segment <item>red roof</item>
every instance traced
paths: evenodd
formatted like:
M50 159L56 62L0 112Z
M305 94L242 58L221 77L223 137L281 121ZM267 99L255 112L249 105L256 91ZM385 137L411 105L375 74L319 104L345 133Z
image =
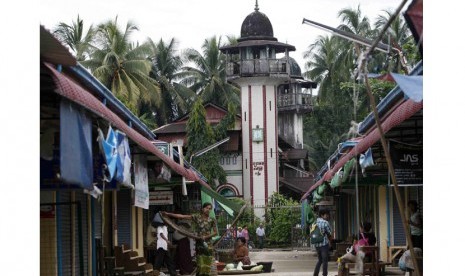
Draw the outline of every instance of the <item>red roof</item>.
M172 169L179 174L185 177L190 181L196 181L210 189L212 188L198 176L193 170L185 168L177 163L154 146L151 141L129 126L118 116L88 91L75 82L70 78L64 74L57 71L53 65L45 63L45 66L49 69L52 74L54 81L57 86L56 93L84 107L95 114L111 123L116 128L124 132L128 137L142 148L155 155L159 158Z
M186 128L187 122L189 118L190 113L188 113L181 117L174 122L160 127L153 132L157 135L157 139L170 143L182 140L184 145L187 145ZM228 136L231 138L228 142L220 146L221 151L239 151L239 141L240 137L241 127L240 117L236 115L236 120L234 129L228 131ZM206 111L206 121L211 125L217 125L227 114L227 110L213 104L209 103L204 106Z

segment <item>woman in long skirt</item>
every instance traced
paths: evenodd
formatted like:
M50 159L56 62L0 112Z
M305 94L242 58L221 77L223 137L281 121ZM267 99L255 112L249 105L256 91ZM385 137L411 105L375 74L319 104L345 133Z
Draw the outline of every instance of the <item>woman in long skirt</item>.
M212 209L212 204L208 202L205 202L202 207L201 213L197 213L189 215L170 213L166 212L162 212L162 215L178 219L187 219L192 220L194 230L199 237L196 241L196 255L197 271L197 275L204 276L209 276L216 272L211 269L215 265L213 252L212 237L217 235L216 225L216 221L208 215Z

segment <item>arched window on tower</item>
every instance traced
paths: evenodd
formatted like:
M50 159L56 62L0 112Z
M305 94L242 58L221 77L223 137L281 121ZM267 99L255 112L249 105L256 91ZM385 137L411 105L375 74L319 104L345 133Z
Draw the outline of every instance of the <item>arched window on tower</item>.
M220 194L225 197L235 197L236 195L232 189L228 188L223 188L225 189L221 190Z
M228 183L221 185L217 188L217 192L223 196L226 197L235 197L239 196L239 192L237 188L232 184Z

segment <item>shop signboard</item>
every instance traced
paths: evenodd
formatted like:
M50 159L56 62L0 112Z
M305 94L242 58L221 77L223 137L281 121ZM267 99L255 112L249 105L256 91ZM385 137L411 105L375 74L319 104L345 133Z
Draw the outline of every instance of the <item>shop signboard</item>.
M315 205L322 206L330 206L334 205L334 197L332 196L324 196L321 201L320 201Z
M169 143L168 142L160 141L155 141L157 142L152 142L156 147L166 155L172 157L171 152L171 147Z
M397 184L401 186L417 186L423 184L423 145L414 145L390 141L389 146L390 153L394 169L395 177L396 175Z
M139 207L144 209L148 209L149 205L148 177L146 156L141 154L134 156L134 171L135 193L134 206Z
M152 205L172 205L173 203L173 191L169 190L154 190L156 191L151 191L149 197L149 204Z

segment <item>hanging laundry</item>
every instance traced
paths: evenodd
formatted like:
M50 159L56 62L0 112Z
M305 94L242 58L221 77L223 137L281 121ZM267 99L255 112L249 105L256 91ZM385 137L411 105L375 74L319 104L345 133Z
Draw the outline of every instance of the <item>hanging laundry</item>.
M126 134L116 129L117 150L118 154L116 165L116 180L122 185L130 188L134 188L134 186L131 182L131 161L130 150L128 140Z
M65 99L60 102L60 172L61 178L65 183L77 185L86 189L93 189L92 144L92 123L91 118L87 112L81 107Z
M104 181L110 182L114 178L116 170L116 165L118 156L117 145L117 141L115 133L110 125L109 128L106 139L105 139L102 131L99 127L98 132L98 136L97 140L99 145L100 151L105 157L104 172Z
M365 170L367 167L374 166L374 162L371 148L369 148L364 154L360 154L359 163L362 169L362 173L365 177Z

